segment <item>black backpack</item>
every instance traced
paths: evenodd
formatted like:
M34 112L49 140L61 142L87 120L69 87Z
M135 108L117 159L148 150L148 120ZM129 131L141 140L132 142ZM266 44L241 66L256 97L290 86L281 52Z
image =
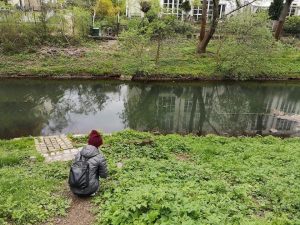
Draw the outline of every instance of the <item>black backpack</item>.
M70 169L69 178L69 186L73 188L75 188L84 189L88 187L89 183L89 165L86 158L81 155L79 160L74 162L73 163Z

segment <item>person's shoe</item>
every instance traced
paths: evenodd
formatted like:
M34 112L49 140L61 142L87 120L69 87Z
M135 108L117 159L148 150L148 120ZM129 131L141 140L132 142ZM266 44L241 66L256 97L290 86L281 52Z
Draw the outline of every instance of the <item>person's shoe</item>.
M93 197L97 194L95 193L94 193L89 196L92 197Z

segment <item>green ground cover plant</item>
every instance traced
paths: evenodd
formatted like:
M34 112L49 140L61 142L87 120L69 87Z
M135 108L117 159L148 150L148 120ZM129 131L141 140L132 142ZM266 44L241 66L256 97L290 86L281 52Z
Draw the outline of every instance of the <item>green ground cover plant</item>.
M44 164L43 157L36 152L32 138L23 138L16 140L0 140L0 224L38 224L45 221L51 217L59 215L65 215L67 209L69 205L69 200L62 196L62 187L67 177L68 167L67 163ZM36 156L36 162L30 160L30 156Z
M160 77L172 79L176 77L187 78L214 79L253 79L258 78L277 79L300 78L300 51L296 48L287 44L280 44L273 53L264 60L267 69L258 69L246 72L241 76L230 76L227 70L218 70L215 54L217 51L219 41L214 40L207 50L212 53L204 56L197 56L195 51L196 39L177 38L173 40L168 40L166 44L162 46L158 65L155 65L154 57L157 46L156 42L144 49L148 54L141 54L145 79L150 78ZM95 75L99 77L109 75L123 75L130 78L135 75L140 64L135 55L121 48L117 41L100 43L98 42L89 42L80 47L66 49L60 48L52 52L50 47L46 52L43 50L31 53L23 53L11 55L0 55L0 76L27 75L34 75L39 77L50 76L61 76L66 75L71 76L78 76ZM226 58L226 65L230 65L230 59ZM232 56L235 50L233 50L227 54ZM223 51L223 57L228 53ZM231 51L229 47L227 51ZM153 56L149 58L149 54Z
M172 135L155 135L133 131L125 131L104 138L105 144L102 149L109 162L110 175L109 179L102 182L101 191L93 201L98 209L97 224L238 224L300 224L300 179L298 171L300 167L300 138L283 139L272 137L223 137L210 135L205 137ZM86 142L86 137L73 138L74 143L79 146Z
M271 136L265 137L224 137L211 135L200 137L191 135L183 136L174 134L168 135L155 135L150 133L127 130L108 136L104 136L104 145L102 149L109 163L110 177L106 180L101 180L101 190L92 201L95 206L95 211L97 218L96 224L174 224L300 224L300 179L299 175L300 161L300 138L279 139ZM1 164L0 169L0 224L39 224L59 215L65 215L70 201L61 193L63 184L67 180L69 163L61 163L45 164L36 152L31 138L24 138L17 140L0 141ZM75 146L81 146L86 143L87 137L71 137ZM37 156L37 161L33 162L29 160L29 156ZM7 159L9 155L17 157L15 160Z

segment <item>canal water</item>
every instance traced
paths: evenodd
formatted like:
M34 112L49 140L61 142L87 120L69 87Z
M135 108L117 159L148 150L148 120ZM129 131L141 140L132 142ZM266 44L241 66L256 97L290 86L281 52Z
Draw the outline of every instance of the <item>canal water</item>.
M25 80L0 80L0 138L9 138L32 135L48 135L64 133L87 133L92 129L98 129L104 132L112 132L130 128L145 131L154 131L162 133L194 133L200 135L210 134L231 135L251 135L260 134L265 135L270 134L282 136L300 136L300 126L299 121L282 118L281 115L300 115L300 82L216 82L172 83L139 83L131 82L126 83L117 81L77 80Z

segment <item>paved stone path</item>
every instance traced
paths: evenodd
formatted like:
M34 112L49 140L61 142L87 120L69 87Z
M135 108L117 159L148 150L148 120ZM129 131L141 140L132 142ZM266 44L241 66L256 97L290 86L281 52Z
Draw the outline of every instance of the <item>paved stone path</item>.
M81 148L74 148L71 142L66 136L67 135L60 135L58 136L51 136L37 137L34 139L36 148L45 158L46 163L47 162L60 161L66 161L74 159L74 157L80 149Z

